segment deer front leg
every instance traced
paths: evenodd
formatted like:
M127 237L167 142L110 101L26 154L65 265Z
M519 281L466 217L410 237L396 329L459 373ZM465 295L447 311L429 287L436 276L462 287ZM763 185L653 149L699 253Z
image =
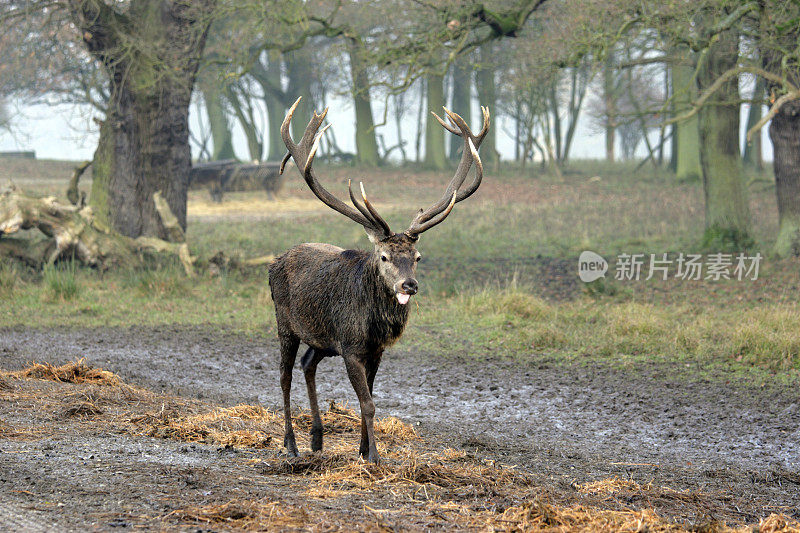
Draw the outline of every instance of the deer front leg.
M359 400L362 419L362 435L366 431L367 440L368 444L367 449L366 460L375 464L379 463L379 458L374 435L374 417L375 409L370 390L367 378L365 363L363 359L353 354L344 353L343 356L349 378ZM362 457L365 455L362 450Z
M365 369L370 396L372 396L374 380L382 357L382 352L379 352L372 357L367 359L365 363ZM368 456L369 450L369 441L366 422L364 416L362 415L361 431L360 454L362 456Z
M289 334L280 336L281 351L280 380L283 395L285 426L285 430L284 445L289 456L296 457L299 455L293 431L291 413L291 404L290 400L291 392L292 372L296 357L299 344L299 339L292 335Z

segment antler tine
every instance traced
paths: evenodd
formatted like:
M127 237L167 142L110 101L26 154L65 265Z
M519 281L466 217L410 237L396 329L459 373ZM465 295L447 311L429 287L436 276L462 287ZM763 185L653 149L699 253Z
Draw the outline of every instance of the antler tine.
M414 236L418 236L421 233L442 222L450 213L457 200L457 191L454 191L448 204L444 210L425 222L418 225L412 230L411 228L406 232Z
M471 155L475 162L476 166L476 174L471 185L467 189L454 191L450 201L446 208L442 212L435 215L428 220L420 223L412 230L406 231L414 235L418 235L443 221L449 214L455 204L473 194L478 188L482 180L483 174L483 167L482 162L472 140L468 138L467 142Z
M281 126L281 136L289 152L282 162L281 172L290 156L294 159L296 165L311 190L320 200L331 208L363 226L371 232L382 233L386 230L381 224L366 214L357 205L358 211L348 206L328 191L320 184L313 171L313 161L319 146L322 135L330 124L317 133L327 113L327 108L320 114L314 112L298 145L292 140L289 129L293 114L302 98L298 98L290 108Z
M379 225L381 226L388 235L392 234L390 229L388 225L385 220L381 217L377 211L372 205L367 198L366 194L365 189L362 182L359 183L363 201L369 212L372 216L372 219Z
M483 175L483 167L482 162L475 146L471 139L468 139L468 146L476 166L475 178L474 178L472 183L466 188L458 191L456 202L459 202L469 197L478 189L482 181Z
M462 134L452 126L447 124L443 119L438 116L435 112L431 111L431 113L442 126L443 127L448 131L456 135L461 136L462 136Z
M355 196L352 190L352 181L348 178L348 189L349 195L351 202L366 218L372 222L375 227L381 227L380 223L376 221L368 209L359 202ZM391 233L386 230L387 226L383 229L389 233Z
M282 138L289 152L284 158L284 160L288 160L288 156L296 146L292 139L289 131L289 127L294 113L302 98L303 97L298 97L297 99L290 108L285 117L280 129Z
M455 197L455 203L459 202L473 194L482 182L483 168L477 153L477 149L485 137L489 127L489 114L488 109L482 106L481 108L484 120L482 129L477 136L472 133L468 125L461 116L444 107L444 111L452 125L448 125L434 113L434 115L444 128L464 139L464 147L462 157L453 177L447 187L445 193L440 200L426 210L421 210L413 220L406 233L412 234L418 234L433 226L430 222L435 220L438 225L447 215L441 216L449 206L451 199ZM466 189L460 190L474 160L478 165L475 177Z

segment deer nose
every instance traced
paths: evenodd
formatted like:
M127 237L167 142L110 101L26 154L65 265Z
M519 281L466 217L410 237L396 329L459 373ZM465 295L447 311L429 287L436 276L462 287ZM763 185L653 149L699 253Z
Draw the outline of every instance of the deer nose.
M403 291L409 295L413 295L417 293L418 289L418 283L416 279L412 278L408 278L403 282L402 287Z

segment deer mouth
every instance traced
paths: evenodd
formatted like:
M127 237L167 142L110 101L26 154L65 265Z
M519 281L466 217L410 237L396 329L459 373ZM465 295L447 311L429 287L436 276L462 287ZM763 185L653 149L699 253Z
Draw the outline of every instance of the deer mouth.
M395 296L396 296L398 302L402 305L406 305L410 299L411 295L407 294L403 292L396 292Z

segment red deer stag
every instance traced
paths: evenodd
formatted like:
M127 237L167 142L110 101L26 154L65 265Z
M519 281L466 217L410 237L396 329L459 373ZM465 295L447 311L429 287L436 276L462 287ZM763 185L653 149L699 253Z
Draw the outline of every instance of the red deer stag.
M428 209L419 211L407 230L395 234L368 199L361 184L362 205L348 187L354 210L325 189L315 175L312 165L321 135L329 125L317 134L327 112L314 113L299 144L290 137L289 126L299 98L290 109L281 127L282 138L288 150L284 164L292 157L311 190L325 204L363 226L374 247L373 251L347 250L328 244L306 243L293 247L277 259L269 268L269 282L275 307L281 353L280 378L284 404L285 428L284 444L290 456L298 455L291 417L290 402L292 373L300 341L310 346L301 359L313 420L311 431L311 450L322 450L323 428L318 406L315 379L317 364L325 357L342 355L349 378L358 398L361 412L360 455L373 463L380 461L373 430L374 404L372 398L373 383L384 350L400 338L408 319L408 301L419 290L415 272L420 256L415 247L420 234L443 221L457 203L467 198L477 190L482 180L483 168L477 150L489 129L489 111L483 107L483 127L476 136L460 116L445 109L450 124L434 114L444 129L464 139L463 156L442 198ZM474 180L462 188L473 161L476 167Z

